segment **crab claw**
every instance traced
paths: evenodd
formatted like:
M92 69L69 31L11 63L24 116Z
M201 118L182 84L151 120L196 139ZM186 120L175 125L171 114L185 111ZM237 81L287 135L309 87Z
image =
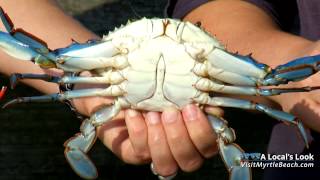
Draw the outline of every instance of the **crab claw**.
M1 89L0 94L0 98L1 100L4 96L5 93L7 89L6 85L5 87L4 85Z
M2 8L0 8L0 18L7 32L0 31L0 45L2 50L13 57L21 60L25 60L34 62L44 68L56 67L55 62L55 56L48 47L46 43L33 35L27 32L22 29L15 29L13 24L11 20L8 15L4 12Z
M260 84L265 85L274 85L285 84L289 82L290 81L299 81L309 77L310 76L316 73L320 70L320 55L315 55L317 56L311 56L299 58L292 61L283 65L281 65L277 67L260 82Z

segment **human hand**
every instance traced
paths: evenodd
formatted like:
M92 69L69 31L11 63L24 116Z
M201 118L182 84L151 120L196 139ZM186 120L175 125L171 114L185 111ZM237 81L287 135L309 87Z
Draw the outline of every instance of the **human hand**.
M144 113L142 114L134 110L126 110L126 114L125 119L128 129L130 141L132 144L134 151L141 157L151 158L156 172L163 176L173 175L179 168L187 172L193 171L199 168L203 162L203 158L208 158L217 153L216 137L208 121L203 113L197 106L190 104L183 108L181 112L174 109L168 109L161 113L153 112Z
M188 172L193 171L199 168L203 162L204 158L208 158L216 154L218 150L216 144L216 136L213 131L209 122L203 112L196 105L188 105L180 111L173 109L169 109L161 113L155 112L146 112L142 113L133 109L122 110L114 119L98 128L98 137L109 149L125 162L131 164L138 164L153 163L155 171L162 176L168 176L176 173L179 168ZM91 97L87 98L75 99L73 102L80 112L87 115L92 114L97 108L112 103L112 98Z

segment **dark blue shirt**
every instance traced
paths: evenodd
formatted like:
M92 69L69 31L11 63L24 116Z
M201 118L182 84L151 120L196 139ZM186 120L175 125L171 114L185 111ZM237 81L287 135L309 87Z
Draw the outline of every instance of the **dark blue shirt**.
M293 33L298 34L308 39L312 40L316 40L320 39L320 22L319 24L320 16L320 0L246 0L250 3L254 4L262 9L274 19L274 21L278 23L281 28L285 31ZM190 11L203 4L209 2L209 0L171 0L167 10L168 16L175 18L182 18L190 12Z

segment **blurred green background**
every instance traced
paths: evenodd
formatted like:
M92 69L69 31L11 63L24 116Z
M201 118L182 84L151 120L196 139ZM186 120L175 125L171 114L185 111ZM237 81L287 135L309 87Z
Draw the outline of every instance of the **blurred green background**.
M63 142L78 132L80 122L75 116L65 105L58 103L43 103L41 104L23 104L0 111L0 179L79 179L73 172L64 158L63 151ZM126 23L128 19L138 19L141 17L163 17L163 11L166 4L166 0L58 0L63 8L87 27L94 32L101 35L113 29L121 24ZM248 152L265 152L272 126L276 121L269 118L261 114L255 114L233 109L226 109L226 114L225 118L230 121L230 126L236 130L237 136L237 142L242 148ZM149 165L141 166L134 166L123 163L98 141L89 153L96 165L99 171L99 179L158 179L149 171ZM176 179L197 179L201 180L212 179L228 179L228 174L219 156L206 160L201 170L191 173L179 173ZM41 95L38 92L21 84L13 91L9 91L6 97L1 103L20 96ZM253 179L261 179L262 170L254 169ZM8 78L0 75L0 82L4 84L8 84Z

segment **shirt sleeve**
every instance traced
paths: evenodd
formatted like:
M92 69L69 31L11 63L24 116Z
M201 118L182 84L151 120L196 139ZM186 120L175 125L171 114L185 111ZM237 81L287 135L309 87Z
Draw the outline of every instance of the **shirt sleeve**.
M246 0L247 2L255 5L266 12L277 24L280 24L279 19L279 15L276 10L273 4L265 0Z
M246 1L255 5L263 10L272 18L274 22L276 22L281 29L288 32L295 33L295 34L299 33L299 14L297 5L297 1L293 0L289 1L275 0L246 0Z
M194 9L210 1L211 0L168 0L168 4L166 8L165 13L168 16L166 17L181 19L189 13ZM247 0L247 2L251 3L257 6L262 9L268 14L277 22L278 22L277 17L278 16L272 4L264 0Z
M205 3L209 2L209 0L169 0L168 7L167 5L166 12L167 16L173 18L181 19L194 9Z

